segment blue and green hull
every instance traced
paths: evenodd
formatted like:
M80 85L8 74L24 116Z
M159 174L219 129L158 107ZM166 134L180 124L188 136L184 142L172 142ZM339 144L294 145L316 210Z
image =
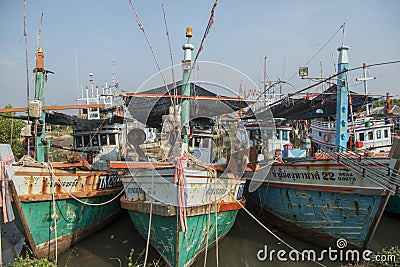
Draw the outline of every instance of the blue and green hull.
M196 211L192 212L188 207L187 226L187 232L179 231L178 219L176 214L175 207L165 208L170 211L160 215L160 212L153 212L151 221L150 242L153 247L158 251L168 265L179 267L191 265L196 259L196 257L204 252L218 240L222 239L231 229L235 221L240 206L233 204L234 208L230 208L216 212L204 212L207 208L196 207ZM137 231L146 239L148 234L150 218L150 213L136 208L129 208L129 204L124 204L124 200L121 200L122 207L128 209L132 221ZM158 205L153 203L153 210L161 210L165 207L154 207ZM147 201L146 205L149 205Z
M98 204L100 205L86 205L72 198L54 200L56 201L53 206L53 200L24 202L25 201L13 200L13 208L16 219L16 223L20 231L24 234L30 245L35 257L40 258L47 258L54 259L56 255L68 249L75 243L92 234L108 224L120 214L121 210L119 201L115 200L103 205L100 204L112 200L118 193L96 196L78 199L84 203ZM56 208L57 219L55 224L54 215L54 206Z
M246 197L252 209L258 214L261 214L266 222L289 234L322 247L336 247L337 240L341 238L346 239L348 246L356 248L365 248L373 235L384 211L390 195L389 191L347 168L332 160L313 160L304 159L291 162L275 163L270 169L259 175L247 180ZM254 189L249 192L250 188Z
M303 189L275 187L276 186L262 186L257 190L247 196L248 201L260 211L263 216L265 221L290 234L299 238L321 246L321 247L336 246L336 241L340 238L345 238L349 244L355 247L365 247L372 234L377 221L377 217L383 205L385 197L378 195L374 196L366 195Z

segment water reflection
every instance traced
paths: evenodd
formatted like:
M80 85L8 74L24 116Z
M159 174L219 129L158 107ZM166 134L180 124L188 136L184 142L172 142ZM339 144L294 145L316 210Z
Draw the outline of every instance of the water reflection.
M137 258L141 253L143 254L146 242L136 231L133 226L127 213L123 213L117 222L78 244L72 249L66 252L59 257L59 266L77 267L90 266L102 267L115 266L127 266L129 254L132 247L134 250L134 257ZM294 261L280 262L274 255L274 261L261 261L257 259L257 252L267 244L268 251L275 250L284 250L289 253L290 249L271 235L241 209L232 229L226 237L218 243L218 258L219 266L294 266L319 266L312 262L292 262ZM399 218L384 215L374 237L370 243L370 249L374 252L391 245L400 245L400 236L398 233ZM320 253L322 249L275 230L272 231L298 250L313 249ZM208 251L207 262L207 266L217 266L216 253L217 255L216 245ZM150 261L161 259L158 254L150 245L149 256ZM341 262L331 262L326 256L323 265L332 266L340 266ZM194 266L199 267L204 265L204 254L195 262Z

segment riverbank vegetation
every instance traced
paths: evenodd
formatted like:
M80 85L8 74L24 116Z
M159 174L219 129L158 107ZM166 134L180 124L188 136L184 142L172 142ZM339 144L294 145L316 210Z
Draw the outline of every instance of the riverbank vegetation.
M354 264L350 264L342 266L344 267L385 267L400 266L400 250L399 246L391 246L393 247L385 248L380 251L375 255L371 257L371 261Z

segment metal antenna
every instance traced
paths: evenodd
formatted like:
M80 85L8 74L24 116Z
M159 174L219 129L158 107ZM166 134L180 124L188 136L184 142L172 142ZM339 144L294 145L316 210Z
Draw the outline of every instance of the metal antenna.
M42 28L42 24L44 12L42 10L41 16L39 29L38 33L37 42L37 46L39 49L40 45L40 37Z

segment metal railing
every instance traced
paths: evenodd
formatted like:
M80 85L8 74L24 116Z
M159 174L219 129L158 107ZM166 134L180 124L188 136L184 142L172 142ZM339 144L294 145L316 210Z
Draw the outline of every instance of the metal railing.
M364 156L356 153L347 149L343 152L320 148L321 154L324 154L336 160L341 164L347 167L353 171L361 175L367 179L379 185L388 190L393 194L400 197L400 174L399 170L394 169L389 166L390 162L390 158L384 163L370 157Z

